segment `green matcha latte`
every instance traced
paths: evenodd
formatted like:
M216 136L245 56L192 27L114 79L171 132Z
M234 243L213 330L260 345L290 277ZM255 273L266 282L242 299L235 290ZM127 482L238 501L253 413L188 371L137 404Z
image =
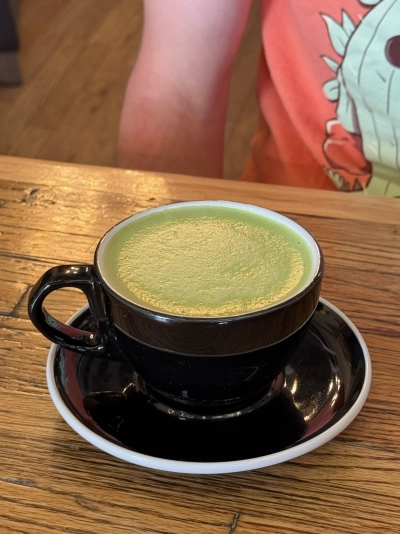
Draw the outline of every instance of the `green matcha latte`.
M270 307L285 300L299 292L309 282L314 270L314 257L309 245L303 237L287 225L257 212L235 207L238 204L184 203L175 207L145 212L127 222L117 226L107 239L101 255L101 270L109 286L124 298L142 307L169 314L191 317L223 317L249 313Z

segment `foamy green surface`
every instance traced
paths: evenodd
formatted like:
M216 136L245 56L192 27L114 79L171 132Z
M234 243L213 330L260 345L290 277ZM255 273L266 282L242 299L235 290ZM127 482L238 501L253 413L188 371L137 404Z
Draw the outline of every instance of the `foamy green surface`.
M312 256L308 246L297 234L280 223L240 209L216 206L186 206L152 213L130 223L113 236L106 247L105 254L104 271L109 284L121 295L139 305L169 314L198 317L213 317L228 316L251 312L271 306L296 293L304 284L312 267Z

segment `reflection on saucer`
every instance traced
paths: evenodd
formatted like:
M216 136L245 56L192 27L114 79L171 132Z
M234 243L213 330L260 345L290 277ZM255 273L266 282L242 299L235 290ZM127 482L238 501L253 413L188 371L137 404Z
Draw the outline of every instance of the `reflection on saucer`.
M84 397L84 406L87 412L99 426L103 430L111 435L123 445L143 454L182 461L209 462L240 460L265 454L271 454L283 449L298 441L305 433L307 426L301 413L296 407L288 390L284 392L259 409L239 417L221 421L215 420L198 421L194 420L179 420L158 410L148 403L147 398L141 393L132 392L128 397L111 392L96 392Z

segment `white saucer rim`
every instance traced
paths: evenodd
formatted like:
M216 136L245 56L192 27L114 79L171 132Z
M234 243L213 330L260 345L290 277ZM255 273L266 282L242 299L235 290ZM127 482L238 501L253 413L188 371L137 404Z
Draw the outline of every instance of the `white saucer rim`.
M56 409L68 425L83 438L96 447L113 456L130 463L158 470L177 473L196 474L219 474L239 472L263 468L288 461L308 453L327 443L342 432L356 417L362 408L368 396L372 378L371 360L368 348L360 332L350 319L335 306L321 296L319 301L340 316L353 332L359 343L363 353L365 364L365 375L363 385L357 398L349 410L334 424L329 428L306 441L285 450L259 457L240 460L221 462L194 462L180 461L160 458L139 453L112 442L97 434L77 419L64 402L57 388L54 373L54 363L57 347L56 343L51 345L47 360L46 375L49 392ZM68 320L66 324L70 324L89 308L86 304Z

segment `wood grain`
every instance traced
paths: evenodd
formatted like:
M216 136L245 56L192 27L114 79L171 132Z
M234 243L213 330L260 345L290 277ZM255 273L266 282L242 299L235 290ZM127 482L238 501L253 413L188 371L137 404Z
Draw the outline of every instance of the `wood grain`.
M0 164L0 460L0 532L8 533L48 534L53 532L68 533L226 534L299 533L303 534L400 532L400 390L399 342L400 338L400 208L398 200L186 177L42 161L0 156ZM260 470L226 475L196 476L158 472L122 462L93 447L74 432L59 416L47 392L45 368L49 342L30 324L26 309L28 290L48 267L61 262L91 262L96 242L111 225L131 213L163 203L200 198L217 198L242 201L265 206L288 214L316 234L327 260L322 295L341 308L357 324L370 350L373 367L373 381L369 397L359 416L345 431L324 446L292 461ZM81 307L86 299L78 292L64 290L52 295L49 307L64 319Z

